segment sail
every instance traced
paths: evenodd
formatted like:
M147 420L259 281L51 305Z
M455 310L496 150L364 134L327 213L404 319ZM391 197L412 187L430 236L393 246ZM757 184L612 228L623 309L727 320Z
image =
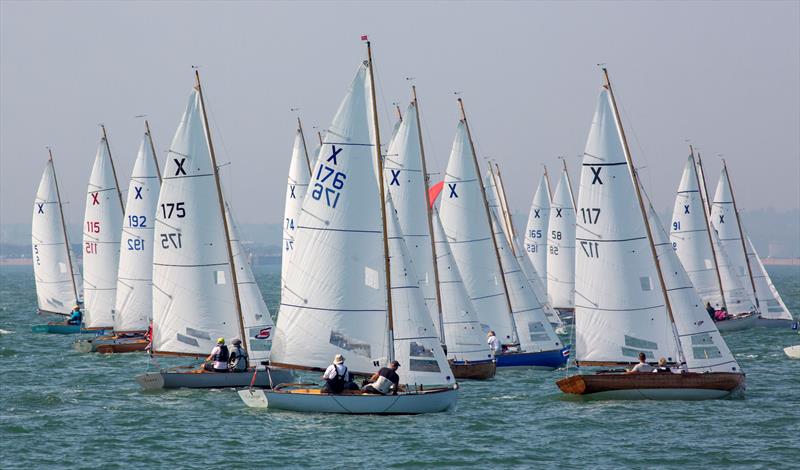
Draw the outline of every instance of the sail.
M237 285L242 312L243 327L247 335L246 344L251 364L257 365L262 361L269 359L269 353L272 341L274 323L251 268L250 259L250 254L244 246L240 237L239 227L232 215L230 205L226 203L226 215L228 223L233 262L236 270Z
M49 160L42 176L37 192L33 210L32 227L32 256L39 312L68 315L75 304L81 301L80 294L77 290L81 284L80 274L70 262L69 248L63 224L59 197L56 186L56 178L52 160Z
M285 200L283 231L283 250L281 260L281 288L283 288L289 267L295 244L294 236L302 203L307 190L310 178L309 158L306 152L302 130L298 127L294 141L288 177Z
M719 272L723 288L725 302L725 306L730 314L747 313L756 309L747 289L741 283L741 278L738 276L725 247L720 240L717 230L711 227L711 236L717 257Z
M88 328L112 328L114 323L117 281L120 251L120 243L124 209L121 202L110 153L104 136L99 144L88 186L85 209L83 232L83 276L85 304L85 323Z
M152 288L154 225L160 187L160 176L149 135L145 133L139 147L130 182L127 197L125 215L123 220L115 306L114 331L147 331L152 315Z
M715 193L711 214L711 220L718 233L720 242L727 253L734 271L741 285L748 294L748 305L742 306L749 309L739 309L733 310L732 306L728 306L729 313L739 313L754 310L756 303L749 271L741 233L739 229L738 215L734 206L732 194L728 176L727 170L724 166Z
M325 369L337 354L343 354L350 372L373 373L377 364L385 365L388 357L386 275L378 182L374 169L374 147L370 140L365 83L367 79L368 63L364 62L359 68L353 81L334 118L313 171L309 189L303 202L295 233L296 248L292 257L277 321L271 356L271 363L297 368Z
M446 172L440 210L440 218L453 254L472 302L477 311L484 330L493 329L498 337L504 344L515 342L515 335L502 278L492 237L492 231L487 218L484 197L481 189L478 171L474 163L472 149L468 138L465 120L460 120L458 126Z
M663 357L675 362L679 359L677 343L667 314L665 302L633 181L622 146L621 137L611 106L609 91L604 87L601 91L587 141L581 171L578 206L584 216L577 219L575 291L576 360L580 363L633 363L643 351L651 361ZM556 228L551 217L551 232Z
M746 239L748 250L747 254L750 260L750 264L753 269L753 276L756 288L756 292L761 313L761 317L765 319L786 320L793 320L793 316L788 309L774 285L751 241L746 234Z
M575 301L574 293L575 287L576 231L576 211L568 175L565 169L552 199L547 237L547 292L553 307L557 309L574 309Z
M740 372L741 369L705 308L703 301L694 288L676 253L672 248L669 235L662 225L652 205L648 203L651 232L664 279L665 288L668 293L676 331L687 369L692 372ZM702 212L702 206L697 206L698 211Z
M534 294L541 305L544 312L550 323L557 326L564 326L564 325L558 314L547 299L544 286L539 276L525 252L522 248L522 245L518 239L514 239L516 248L515 255L517 262L521 267L525 275L533 290Z
M551 204L549 183L546 174L543 174L540 180L532 201L524 238L525 250L526 254L539 277L545 293L547 295L547 241L549 224L550 204Z
M190 96L187 106L169 149L156 214L153 271L153 352L204 356L212 350L219 336L228 342L241 336L226 240L217 187L203 117L203 110L199 91L195 87Z
M390 260L394 349L395 358L401 365L400 374L402 383L411 384L438 385L454 383L454 379L440 342L439 336L426 306L422 290L420 286L411 254L407 248L404 235L401 230L393 203L393 196L389 195L386 200L387 232Z
M448 358L457 361L478 361L491 359L492 355L489 350L478 317L477 312L470 299L441 224L438 213L434 208L433 220L442 307L442 312Z
M422 157L417 121L416 105L412 102L407 109L405 119L400 121L389 146L384 162L385 189L390 193L400 226L417 273L419 285L422 290L427 308L441 339L439 310L436 291L432 242L429 231L428 210L426 195L426 175L423 174Z

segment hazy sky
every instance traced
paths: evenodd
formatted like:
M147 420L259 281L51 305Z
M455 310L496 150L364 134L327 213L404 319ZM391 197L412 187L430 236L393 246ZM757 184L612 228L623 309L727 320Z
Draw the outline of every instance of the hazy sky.
M479 154L499 160L513 209L525 212L544 163L556 172L559 154L568 156L574 177L588 131L601 78L597 62L609 66L636 162L646 187L660 209L672 206L690 139L704 154L712 191L718 177L720 153L727 159L741 210L800 208L800 2L441 2L196 2L1 2L0 9L0 218L2 223L29 223L48 144L54 148L68 218L73 225L82 221L84 196L100 132L98 123L105 123L124 189L144 126L138 114L148 114L162 161L193 85L192 64L200 64L219 161L228 163L223 180L240 222L280 222L295 120L291 107L299 107L307 130L328 125L365 51L359 35L368 34L373 42L384 135L391 127L394 100L406 105L410 94L408 76L416 77L430 171L441 172L446 164L458 116L454 91L462 91Z

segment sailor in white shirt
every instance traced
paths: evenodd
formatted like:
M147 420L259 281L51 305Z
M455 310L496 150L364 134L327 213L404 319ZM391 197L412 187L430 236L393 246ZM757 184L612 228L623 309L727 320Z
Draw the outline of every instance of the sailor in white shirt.
M644 352L639 352L639 363L635 365L632 369L628 370L627 373L648 373L653 372L654 368L646 362L646 356Z
M500 342L496 336L494 331L490 330L488 334L487 341L490 349L494 354L498 354L502 352L502 346Z

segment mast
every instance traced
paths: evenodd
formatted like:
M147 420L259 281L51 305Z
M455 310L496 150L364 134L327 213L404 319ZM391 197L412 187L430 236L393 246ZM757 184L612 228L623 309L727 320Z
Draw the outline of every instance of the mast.
M322 134L321 136L321 131L317 131L318 140L320 145L324 144L323 143Z
M544 169L544 175L547 187L548 195L551 203L552 201L552 193L551 186L549 178L549 173L548 173L546 165L543 165Z
M237 276L232 251L228 221L226 215L225 205L219 175L219 170L211 137L205 104L199 76L199 71L195 69L196 81L195 87L199 94L203 114L204 128L209 148L217 191L219 206L224 228L228 259L231 270L231 280L239 323L240 336L246 351L248 347L247 338L244 328L244 323Z
M496 239L495 240L491 216L485 189L473 142L462 99L460 97L457 99L460 109L461 115L461 119L464 123L469 141L475 169L484 204L483 204L487 220L492 242L503 287L506 302L511 320L513 331L517 338L511 338L519 342L517 330L509 295L508 289Z
M119 199L123 214L124 214L125 210L125 206L123 200L120 188L114 163L110 149L107 136L106 130L103 124L100 125L103 135L103 140L107 149L112 170Z
M55 185L63 233L69 266L71 280L75 297L75 301L76 305L79 304L79 298L77 286L74 273L70 246L69 245L69 239L67 234L67 230L63 212L63 208L60 195L57 178L52 152L52 150L48 147L49 160L53 173L53 177Z
M717 257L716 250L711 233L711 229L708 217L704 217L705 224L708 237L711 248L715 271L722 299L723 306L727 308L727 303L725 297L723 285L721 279ZM692 161L693 169L695 170L696 180L698 184L698 192L700 193L701 203L705 215L706 201L702 189L700 186L700 177L695 164L693 148L690 144L690 158ZM703 177L703 185L705 185L705 180Z
M729 174L727 168L725 159L722 159L723 167L731 194L732 203L739 231L740 239L751 285L753 293L753 297L756 303L756 308L760 309L758 297L752 271L750 260L747 254L747 250L744 239L745 235L742 229L741 221L739 215Z
M159 185L162 181L162 177L158 162L158 160L151 132L148 121L146 119L145 122L146 134L149 140L151 149L153 156L153 158L157 172L159 181Z
M700 153L698 151L697 156L697 166L699 169L700 174L699 177L701 179L702 183L701 191L701 195L704 199L704 210L707 218L710 217L711 207L711 202L708 197L708 193L706 180L704 170ZM693 152L693 148L690 144L690 148Z
M403 118L401 110L399 104L395 103L395 106L398 117L398 119L401 123L403 120Z
M494 180L501 209L503 211L504 221L506 228L506 237L511 249L512 253L516 259L516 249L514 241L516 236L511 216L510 210L508 206L505 190L503 183L499 165L494 161L494 166L495 172L492 172L492 165L490 161L489 167Z
M390 261L387 233L387 221L384 180L384 170L381 152L379 125L377 108L373 66L371 48L371 43L367 40L368 69L370 80L370 90L372 105L372 117L374 130L375 148L377 162L379 186L380 202L382 222L382 229L387 300L388 333L388 361L394 360L393 317L393 312L391 284Z
M576 210L573 191L570 177L568 172L568 168L566 164L566 158L562 157L563 170L567 178L567 183L570 196L571 200L572 206L573 211ZM613 92L612 94L612 102L613 100ZM625 138L623 135L623 139L625 142ZM609 88L610 91L610 85ZM613 105L616 106L616 104ZM620 126L621 129L621 123ZM632 168L632 163L631 166Z
M421 130L421 125L418 102L415 85L412 85L412 101L416 115L417 133L419 141L421 160L421 166L424 186L425 204L431 248L434 271L434 279L438 312L439 330L441 335L440 340L442 344L446 344L443 317L438 263L434 236L429 192L427 167ZM401 112L398 106L398 114ZM400 116L401 121L403 116Z
M298 116L297 120L298 124L298 130L300 134L303 145L303 147L307 164L309 170L309 174L311 174L311 166L310 161L307 150L306 142L303 131L300 117ZM321 135L319 137L321 145L322 142Z
M605 82L604 86L609 92L610 97L616 123L622 140L624 153L632 179L641 212L653 258L656 268L667 312L670 320L678 351L680 363L685 363L684 355L676 327L671 304L668 294L665 281L654 243L653 236L646 207L641 192L639 181L638 173L633 164L632 158L624 129L622 125L621 119L607 69L603 66L603 70Z

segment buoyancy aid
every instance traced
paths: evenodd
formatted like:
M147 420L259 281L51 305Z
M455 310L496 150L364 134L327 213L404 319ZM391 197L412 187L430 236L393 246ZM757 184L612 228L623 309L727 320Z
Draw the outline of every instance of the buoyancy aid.
M247 353L244 349L239 346L234 346L233 350L231 351L229 365L229 369L233 371L246 371L248 364L248 357Z
M229 352L227 346L223 344L216 346L220 349L212 355L211 360L215 362L220 362L227 363L229 356Z

